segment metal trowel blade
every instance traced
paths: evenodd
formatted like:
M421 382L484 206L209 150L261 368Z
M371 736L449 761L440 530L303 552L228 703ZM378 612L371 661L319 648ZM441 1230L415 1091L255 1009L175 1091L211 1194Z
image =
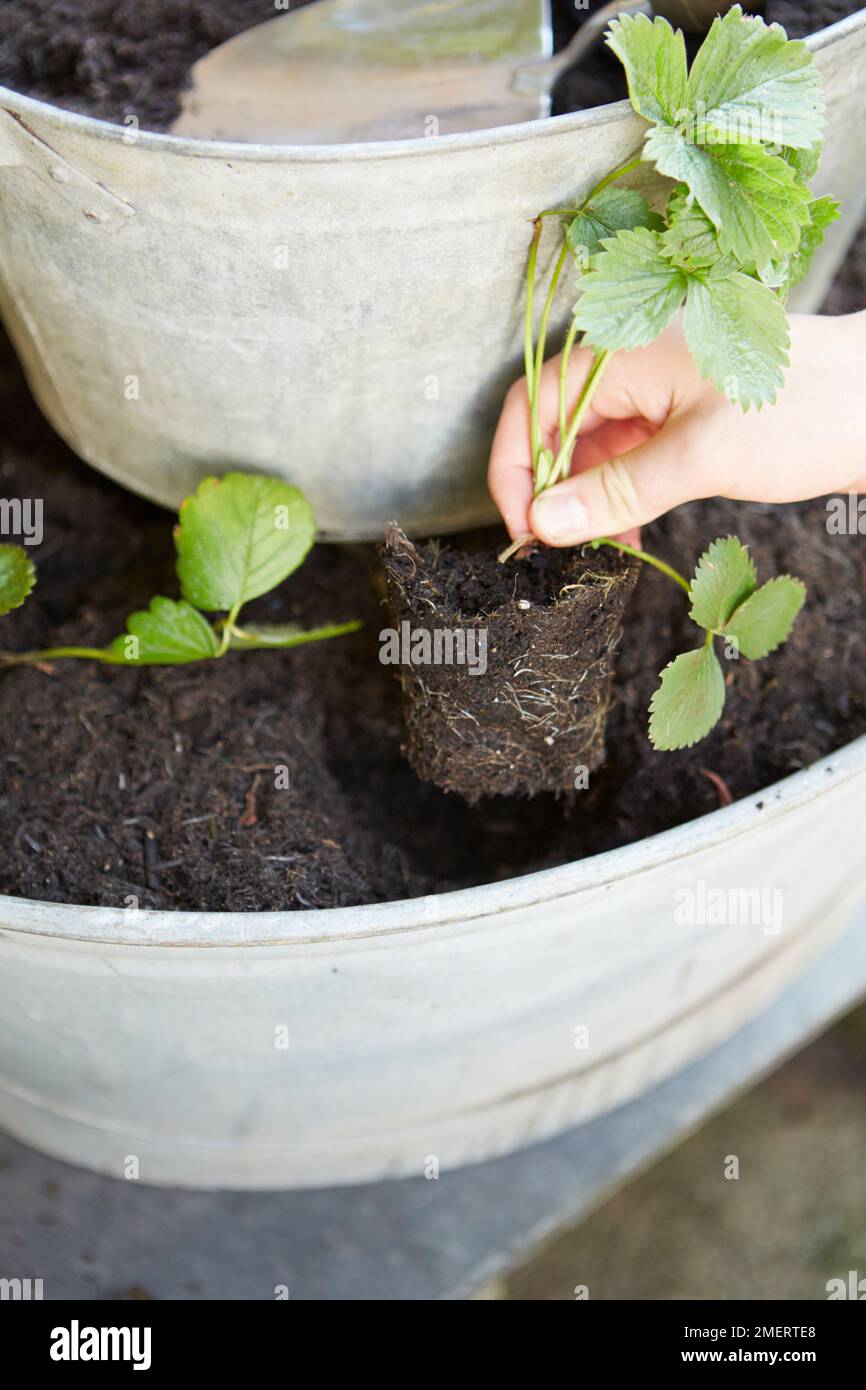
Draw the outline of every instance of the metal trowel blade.
M182 96L182 112L171 128L174 134L245 142L309 144L389 140L459 132L510 124L549 115L550 99L546 93L518 94L510 86L519 65L552 54L550 0L317 0L301 9L281 15L228 40L194 65L192 88Z

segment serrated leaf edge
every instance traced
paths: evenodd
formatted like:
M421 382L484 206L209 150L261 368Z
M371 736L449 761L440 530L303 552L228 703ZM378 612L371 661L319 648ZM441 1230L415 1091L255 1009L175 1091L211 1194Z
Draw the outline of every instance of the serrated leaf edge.
M750 595L740 603L728 619L724 628L714 635L736 637L729 630L729 626L738 612L758 593L763 589L779 580L785 579L795 584L801 591L802 595L800 607L794 615L786 633L773 646L769 647L762 657L752 658L746 657L746 660L760 660L778 650L789 638L798 617L807 598L808 588L799 577L787 574L773 576L756 587Z
M650 718L648 732L653 748L657 751L680 751L694 746L706 738L722 717L724 711L725 701L724 697L718 717L709 728L702 733L687 741L661 747L653 738L652 731L652 723L656 710L656 701L661 692L663 679L667 671L675 665L680 656L690 655L688 651L679 654L665 665L659 675L659 685L653 693L648 709ZM709 643L709 647L721 673L721 667L713 645ZM701 651L701 648L695 648L694 651Z
M11 603L6 607L0 606L0 617L22 606L33 590L37 581L36 566L23 547L11 543L0 546L0 550L14 550L21 553L25 561L25 582L26 586L19 598Z
M717 537L709 544L707 548L700 556L695 566L690 586L694 583L702 564L706 561L708 567L712 567L710 554L714 546L722 544L727 541L732 541L738 544L746 553L751 564L754 577L754 586L748 595L738 604L725 621L730 622L734 614L759 588L755 563L747 543L743 543L738 537L732 534L725 536ZM724 627L718 629L708 628L694 616L694 604L690 603L689 618L702 630L711 632L715 635L723 635Z

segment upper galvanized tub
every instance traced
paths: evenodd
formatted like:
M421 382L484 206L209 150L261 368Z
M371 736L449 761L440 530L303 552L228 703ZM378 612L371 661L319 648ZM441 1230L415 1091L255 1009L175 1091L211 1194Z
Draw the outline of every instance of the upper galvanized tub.
M318 1186L442 1170L522 1147L623 1102L707 1051L770 1002L842 930L866 895L861 831L866 783L866 737L760 794L675 830L579 863L476 889L382 906L272 914L129 912L0 899L0 1126L38 1149L121 1178L205 1188Z
M483 478L488 444L504 391L520 369L520 304L531 217L541 208L572 202L639 145L643 124L625 103L491 131L381 144L295 147L202 142L147 132L136 133L0 90L0 308L44 413L77 453L111 477L150 498L174 507L204 473L239 464L285 475L310 495L324 538L377 538L393 517L415 533L451 532L493 517ZM813 38L829 101L827 149L818 184L841 197L846 208L795 305L815 308L859 220L866 190L866 10Z

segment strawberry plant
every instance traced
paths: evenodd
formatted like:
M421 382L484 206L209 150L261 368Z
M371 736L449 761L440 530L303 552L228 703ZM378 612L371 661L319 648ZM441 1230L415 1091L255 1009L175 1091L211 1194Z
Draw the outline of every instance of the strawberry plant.
M273 478L236 472L204 479L194 495L183 501L174 533L181 599L155 596L147 609L129 615L125 631L104 648L71 646L16 653L0 652L0 663L35 665L67 658L83 658L114 665L174 665L221 658L230 650L284 649L337 636L357 629L361 623L353 621L305 630L293 624L239 624L239 615L244 604L271 591L301 565L314 542L315 526L311 505L297 488ZM22 546L0 544L0 616L23 604L36 582L35 568ZM213 622L204 614L224 613Z
M661 672L661 683L650 703L650 738L656 748L666 750L691 746L711 731L723 712L726 688L723 672L715 650L714 638L721 638L729 656L759 659L774 651L787 638L806 596L803 582L789 576L778 576L758 586L754 563L748 551L735 536L715 540L700 559L691 582L660 560L624 543L599 540L590 545L614 544L618 549L649 561L685 590L691 602L689 617L705 632L702 647L679 655Z
M681 312L684 336L701 375L744 410L773 402L784 381L790 342L785 307L788 290L799 281L839 208L833 198L812 196L808 184L820 161L824 112L820 75L806 46L736 5L714 22L689 71L683 35L661 17L625 16L612 22L605 41L625 67L631 104L647 125L640 153L605 176L576 207L543 210L535 219L528 263L524 347L535 496L569 475L576 439L595 391L614 352L647 346ZM659 750L690 746L709 732L723 711L725 684L712 639L718 635L755 660L785 641L805 597L802 583L785 575L757 588L753 562L735 536L715 541L703 556L691 582L648 553L606 536L591 543L616 548L659 568L687 591L692 618L707 633L703 647L678 657L665 671L651 705L650 738ZM553 303L569 261L582 272L560 360L558 450L544 448L539 413L539 388ZM561 243L535 334L536 267L543 228L551 221L560 225ZM661 210L654 210L641 192L618 184L646 164L671 181ZM566 396L569 362L577 337L595 353L583 387L570 412ZM501 555L505 560L533 538L521 537Z

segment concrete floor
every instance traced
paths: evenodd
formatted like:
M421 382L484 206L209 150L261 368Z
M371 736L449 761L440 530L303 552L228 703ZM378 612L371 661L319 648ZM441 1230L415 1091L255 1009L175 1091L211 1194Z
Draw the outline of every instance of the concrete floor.
M586 1221L558 1239L487 1296L519 1300L573 1300L577 1285L587 1285L590 1299L761 1299L810 1300L826 1298L826 1280L855 1270L866 1278L866 1007L860 1008L766 1081L716 1117L670 1155L623 1190ZM725 1165L732 1171L731 1157L739 1160L739 1178L725 1178Z

